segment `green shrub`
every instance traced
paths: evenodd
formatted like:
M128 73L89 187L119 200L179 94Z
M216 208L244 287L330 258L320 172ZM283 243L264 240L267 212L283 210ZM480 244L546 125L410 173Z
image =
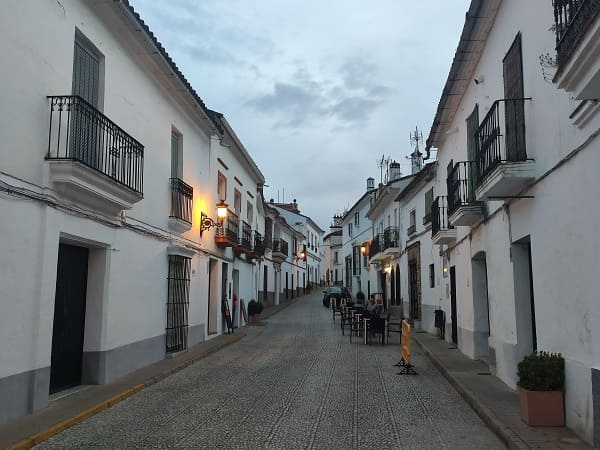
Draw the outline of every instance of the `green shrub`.
M534 391L556 391L563 390L564 384L564 359L561 354L545 352L535 352L525 357L518 365L518 386L524 389Z
M252 299L248 304L248 314L251 315L256 315L261 314L261 313L263 309L263 304L259 301Z

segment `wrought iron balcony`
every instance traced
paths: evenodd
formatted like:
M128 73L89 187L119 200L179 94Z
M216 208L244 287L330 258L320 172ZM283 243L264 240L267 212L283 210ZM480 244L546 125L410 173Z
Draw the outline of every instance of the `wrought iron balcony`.
M432 214L432 240L434 244L447 244L456 240L456 231L452 225L451 226L448 220L447 196L438 196L432 203L431 216Z
M129 209L143 197L143 174L144 146L86 101L78 96L49 96L50 106L50 119L47 151L45 157L49 162L53 182L59 185L59 191L68 195L71 191L78 202L89 200L100 207L114 214L123 209Z
M400 234L398 228L389 227L384 230L383 238L383 249L384 251L390 248L396 248L400 247L400 238L399 240Z
M383 250L383 235L381 234L377 234L373 239L370 244L369 249L369 258L372 258Z
M533 178L534 162L527 157L526 146L524 103L531 98L522 98L520 99L506 99L496 100L482 121L476 133L476 186L478 190L476 197L480 200L489 197L511 197Z
M288 248L288 242L282 239L274 239L272 246L272 255L273 259L277 262L281 262L285 260L289 255Z
M600 11L600 0L553 0L557 57L559 66L564 65L573 53Z
M264 255L265 251L265 246L264 239L261 234L257 231L254 231L253 246L253 252L255 257L260 257Z
M448 214L450 222L453 226L462 225L471 225L483 216L483 203L476 200L475 193L478 178L477 173L477 161L463 161L456 163L448 173L447 183L448 197Z
M171 209L169 217L175 219L185 222L191 226L192 222L193 188L182 180L178 178L170 178L171 192Z
M237 247L238 243L239 217L236 214L229 210L227 216L223 222L222 227L216 228L215 240L216 244L220 247Z
M251 249L252 245L252 232L251 227L247 222L243 221L242 222L242 232L240 238L240 246L247 250Z

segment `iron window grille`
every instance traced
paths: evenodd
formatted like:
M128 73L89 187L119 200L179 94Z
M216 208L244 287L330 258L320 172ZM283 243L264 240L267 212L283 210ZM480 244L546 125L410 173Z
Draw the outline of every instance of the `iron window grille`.
M448 217L447 196L439 196L432 202L432 236L435 236L439 231L444 231L455 228L448 223Z
M188 332L188 320L190 277L191 259L177 255L169 255L168 288L167 315L166 340L166 352L169 353L179 352L187 348Z
M178 178L170 178L171 188L171 208L170 217L178 219L191 224L192 222L193 188L182 180Z

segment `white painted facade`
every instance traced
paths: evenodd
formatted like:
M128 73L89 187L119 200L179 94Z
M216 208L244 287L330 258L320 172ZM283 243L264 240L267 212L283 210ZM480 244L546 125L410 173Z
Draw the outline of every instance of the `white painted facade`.
M88 252L85 292L81 383L100 384L164 358L169 294L170 262L177 256L189 258L187 347L225 331L220 299L226 298L231 309L233 294L247 301L258 296L260 278L259 255L254 260L215 245L215 228L200 233L201 212L216 220L218 171L228 176L227 199L231 210L235 188L242 194L240 215L264 236L264 212L261 190L264 178L225 120L216 121L141 24L126 3L65 0L60 2L8 1L0 21L0 46L5 66L12 69L1 74L3 99L0 126L3 142L0 148L0 249L0 330L0 423L38 409L47 404L51 375L51 361L55 298L57 286L59 245L71 245ZM83 43L99 62L98 110L144 146L143 196L80 162L48 160L50 111L48 95L72 95L75 39ZM172 132L179 134L183 158L179 178L194 190L189 223L172 217ZM236 322L241 325L238 305ZM106 143L105 136L95 142Z
M374 200L375 194L375 190L368 186L366 191L359 199L344 215L342 221L342 235L341 264L343 268L343 283L355 297L358 292L363 292L368 299L368 293L372 292L369 277L369 273L371 269L368 259L368 244L372 237L372 227L371 222L367 218L367 213Z
M323 243L324 232L311 218L300 213L295 200L293 204L273 204L278 212L285 220L290 225L304 236L304 239L297 241L297 248L294 249L294 254L304 261L299 261L304 267L304 272L300 272L299 286L303 289L309 289L315 286L321 285L324 281L324 263L323 258L324 254ZM301 257L304 252L305 254L304 258Z
M573 98L599 98L598 88L590 95L600 74L598 52L590 50L590 44L597 47L600 18L596 18L576 52L578 58L588 58L588 64L581 64L575 76L572 67L563 69L558 81L571 77L570 93L559 89L550 79L555 69L545 78L538 56L548 53L555 55L555 35L549 30L553 22L552 2L506 0L502 1L473 1L459 50L467 39L482 43L472 53L471 63L455 62L446 88L458 78L468 80L451 86L454 98L441 98L446 111L440 126L433 126L427 147L437 147L438 166L434 189L436 195L447 195L447 164L467 160L468 138L466 120L478 104L480 125L496 99L504 99L503 61L517 36L521 36L524 96L532 99L524 101L525 145L528 160L501 167L482 181L476 191L479 200L500 183L527 175L522 189L513 194L522 198L496 198L484 200L480 217L469 225L456 226L455 237L442 247L451 272L456 272L457 342L459 349L470 357L485 360L496 375L512 388L516 387L518 362L535 348L560 353L565 357L566 382L565 399L567 425L588 441L600 445L600 399L593 395L593 385L599 382L600 352L597 326L600 308L596 298L600 244L593 231L600 218L600 210L595 207L600 189L597 173L600 162L600 115L595 101L583 103ZM450 319L450 305L444 299L442 306Z
M342 231L341 227L342 221L342 216L335 215L332 224L330 228L330 232L325 235L323 239L323 265L325 273L325 286L341 285L343 277L342 252Z
M385 300L388 307L400 308L401 304L400 292L401 288L396 274L402 271L399 265L402 248L400 229L401 212L396 199L398 195L411 181L414 176L410 176L394 178L385 185L380 185L376 192L375 198L371 206L366 213L366 217L372 222L372 237L369 247L369 263L372 267L369 271L370 293L380 293Z

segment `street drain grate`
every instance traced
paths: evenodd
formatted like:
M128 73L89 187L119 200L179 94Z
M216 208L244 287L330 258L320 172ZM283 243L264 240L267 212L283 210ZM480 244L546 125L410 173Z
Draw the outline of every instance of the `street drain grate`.
M477 375L491 375L491 372L477 372Z
M457 347L448 347L448 349L457 349Z

